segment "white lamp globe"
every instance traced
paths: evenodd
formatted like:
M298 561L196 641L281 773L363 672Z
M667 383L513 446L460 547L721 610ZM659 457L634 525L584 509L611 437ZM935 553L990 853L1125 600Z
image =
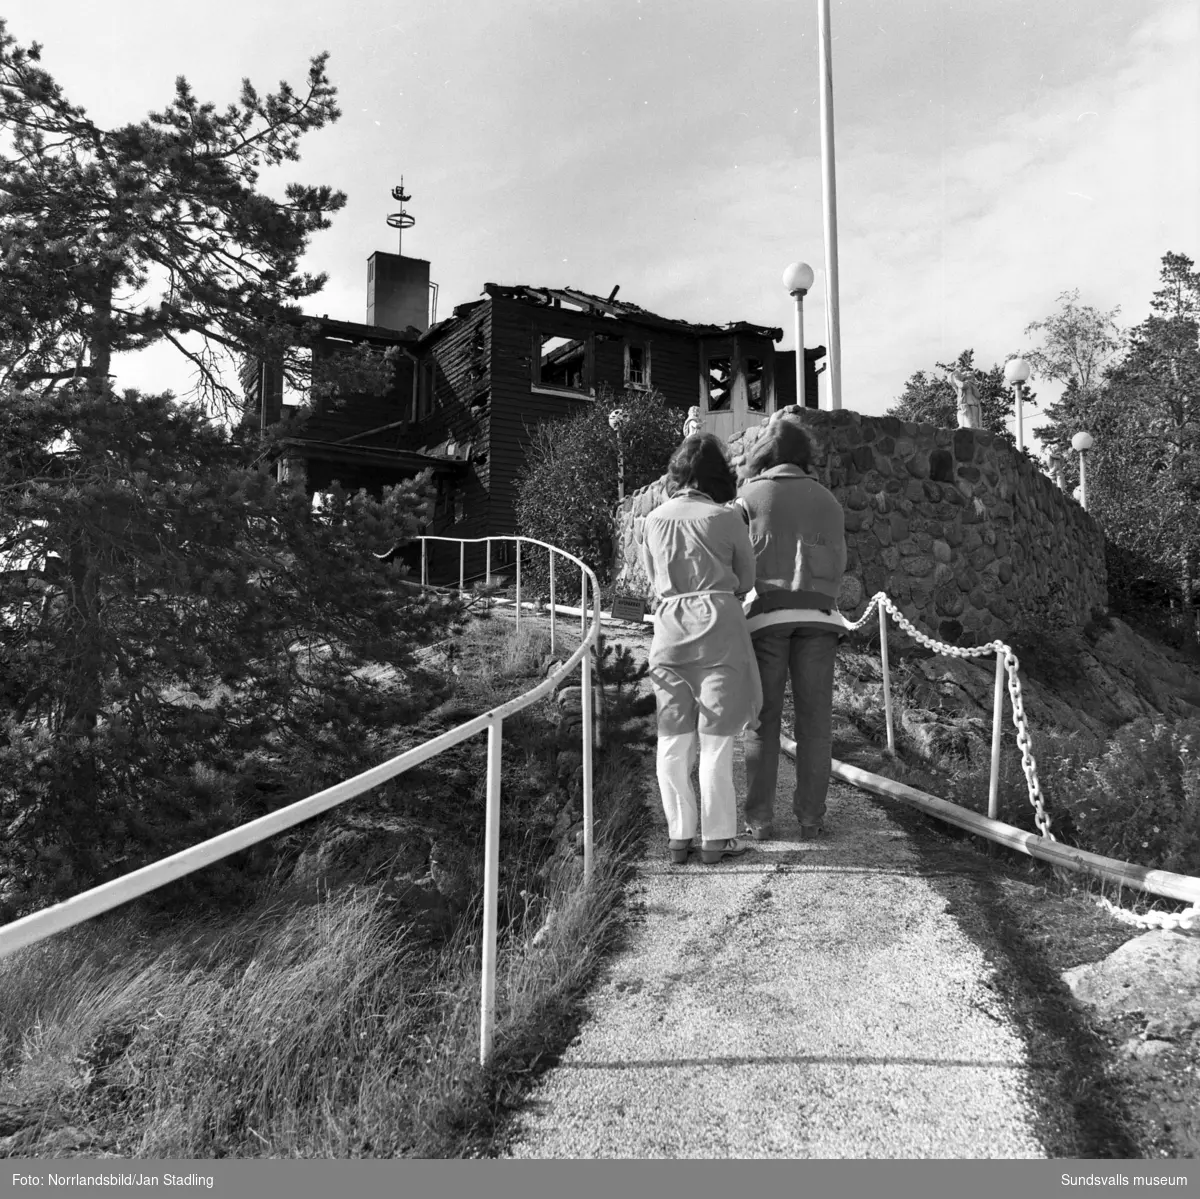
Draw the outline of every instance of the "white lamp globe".
M814 272L808 264L803 262L793 262L786 267L782 276L782 281L786 289L793 294L799 291L807 291L811 289L814 279Z
M1094 443L1093 437L1085 431L1077 432L1073 437L1071 443L1073 449L1078 452L1085 452L1091 449Z
M1004 370L1004 378L1006 383L1010 385L1026 382L1030 374L1030 368L1027 362L1020 358L1012 358L1006 364Z

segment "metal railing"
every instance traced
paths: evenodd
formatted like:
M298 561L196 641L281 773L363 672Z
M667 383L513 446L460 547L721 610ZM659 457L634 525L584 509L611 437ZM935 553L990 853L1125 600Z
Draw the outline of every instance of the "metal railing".
M501 536L467 539L430 535L420 536L421 548L421 585L429 586L428 542L443 542L459 544L459 592L466 592L465 550L467 545L486 543L485 583L490 583L494 579L492 559L492 542L515 542L515 622L519 630L522 607L542 608L540 604L522 604L522 544L536 545L551 551L549 561L550 653L556 653L557 612L564 608L556 603L557 580L555 555L560 554L580 566L580 638L588 638L587 614L594 605L594 634L598 637L601 618L599 584L591 570L577 558L567 552L532 538L515 536ZM588 587L589 579L592 587L592 605L588 601Z
M484 1063L491 1057L495 1011L502 740L503 720L548 695L580 664L582 673L582 741L583 871L585 884L590 880L593 866L593 778L594 712L592 681L593 659L601 628L599 584L591 569L570 553L531 538L500 536L466 540L459 558L465 557L465 544L486 542L490 575L491 542L516 542L519 586L520 545L536 545L550 551L552 595L558 555L579 567L581 576L580 646L541 683L514 699L385 762L311 796L0 928L0 958L36 943L214 863L344 803L486 730L488 736L486 797L480 1060ZM426 583L425 548L422 537L422 582ZM551 652L555 648L554 620L551 616ZM590 629L587 620L589 607L593 609ZM453 538L432 538L428 540L461 541Z

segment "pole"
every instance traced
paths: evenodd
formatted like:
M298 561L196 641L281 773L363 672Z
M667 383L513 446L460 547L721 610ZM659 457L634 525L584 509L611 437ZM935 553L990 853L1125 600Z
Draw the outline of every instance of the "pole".
M618 502L623 504L624 494L624 473L623 446L619 431L617 432L618 484Z
M1005 657L1001 650L997 649L993 713L993 725L988 806L988 818L994 820L998 819L999 803L999 772L1001 753L1003 702L1005 675Z
M1083 509L1087 510L1086 466L1085 468L1086 451L1080 450L1079 455L1080 483L1080 502Z
M805 408L804 348L803 315L803 300L805 293L802 289L792 293L795 299L795 321L796 365L795 369L796 383L796 404L801 408Z
M485 585L490 587L492 582L492 566L491 557L492 543L490 537L486 541L485 564Z
M584 883L590 880L592 870L593 842L592 834L593 816L593 755L595 714L593 691L591 647L585 648L581 662L582 670L582 712L583 720L582 739L583 793L582 797L583 821Z
M465 541L460 542L460 592L465 590Z
M828 350L830 409L841 409L840 332L836 200L836 185L834 155L833 95L829 0L818 0L820 106L824 233L826 266L826 315Z
M497 935L501 746L502 720L496 719L488 727L485 834L484 891L481 999L480 1064L486 1065L491 1056L494 1024Z
M556 631L556 580L555 567L556 551L551 549L549 555L550 618L550 651L552 658L555 653Z
M421 582L423 586L427 585L427 541L423 536L421 539Z
M1016 393L1016 422L1017 444L1018 450L1024 450L1023 433L1023 384L1019 381L1014 384Z
M519 539L516 542L516 558L515 591L516 631L519 631L520 626L521 604L521 543Z
M879 613L881 648L881 660L885 713L885 717L888 752L895 753L895 746L892 704L890 690L890 677L888 651L886 607L880 601L878 608Z

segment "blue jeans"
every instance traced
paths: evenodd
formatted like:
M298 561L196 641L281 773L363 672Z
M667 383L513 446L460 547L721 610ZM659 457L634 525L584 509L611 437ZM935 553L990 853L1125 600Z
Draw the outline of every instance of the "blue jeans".
M758 730L745 733L744 744L747 777L746 820L756 824L768 824L773 820L778 769L782 709L787 679L791 678L794 714L794 737L797 748L793 810L801 826L820 826L825 814L831 763L832 702L835 659L839 636L836 631L818 626L773 626L753 634L753 644L761 678L763 700Z

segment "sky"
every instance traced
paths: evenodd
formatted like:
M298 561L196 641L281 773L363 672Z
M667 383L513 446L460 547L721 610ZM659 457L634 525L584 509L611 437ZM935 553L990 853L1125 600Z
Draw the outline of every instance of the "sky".
M6 0L8 29L20 42L41 41L44 65L100 125L120 125L167 104L182 73L202 100L233 101L245 76L264 92L284 78L301 86L310 56L326 49L344 117L301 143L302 159L263 176L263 187L280 196L287 180L331 184L349 195L332 228L315 236L304 266L330 276L307 310L357 322L365 319L366 259L374 250L396 250L390 192L403 176L416 226L404 234L404 252L430 261L441 318L492 282L572 287L628 301L668 317L707 322L746 321L783 328L782 349L792 349L792 303L779 278L789 261L809 261L817 278L804 306L807 345L826 343L816 0L359 0L209 0L204 6L167 0ZM1132 325L1145 318L1165 252L1200 258L1200 7L1192 0L831 0L843 407L882 414L911 375L972 347L981 367L1033 346L1025 326L1052 313L1064 290ZM118 385L187 390L187 375L166 350L119 360ZM1032 381L1044 401L1059 389Z

